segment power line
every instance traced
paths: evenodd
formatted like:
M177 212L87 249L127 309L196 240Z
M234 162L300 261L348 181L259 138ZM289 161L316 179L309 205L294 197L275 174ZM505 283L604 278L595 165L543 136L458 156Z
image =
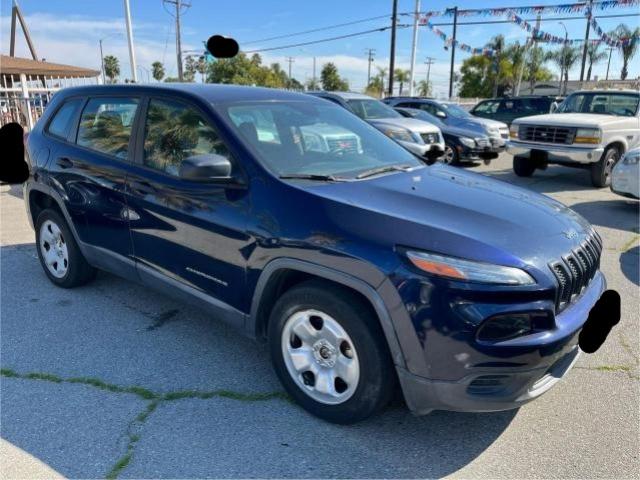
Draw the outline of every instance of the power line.
M303 35L342 27L356 24L363 23L370 21L377 20L384 18L389 18L388 14L353 21L321 27L309 30L287 34L280 35L276 36L242 43L243 45L247 45L256 43L267 42L273 40Z
M514 23L512 20L484 20L486 21L457 22L457 25L471 25L494 24ZM640 13L630 13L628 14L622 14L600 15L596 17L594 16L595 19L606 18L615 18L636 16L640 16ZM580 20L584 21L586 17L556 17L552 18L541 18L541 22L548 21L575 20ZM453 22L445 22L441 23L432 23L433 26L449 26L453 25ZM523 19L529 22L533 22L538 19ZM408 26L408 23L403 25Z
M183 70L182 57L180 21L180 15L186 12L191 6L191 4L184 0L163 0L163 7L167 13L175 18L176 32L176 52L177 60L178 78L181 83L183 80ZM166 7L167 3L175 6L175 13L171 13Z
M292 48L326 42L338 40L352 37L364 35L376 32L382 32L387 30L391 28L391 26L387 26L378 28L344 35L322 39L311 41L274 47L243 51L245 54L262 52Z

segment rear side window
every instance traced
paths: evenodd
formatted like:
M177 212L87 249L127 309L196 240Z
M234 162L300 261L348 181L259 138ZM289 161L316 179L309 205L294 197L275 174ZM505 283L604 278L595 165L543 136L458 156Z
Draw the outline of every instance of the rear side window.
M75 117L77 111L81 104L82 100L78 99L74 99L66 102L59 108L48 125L47 132L57 137L66 139L69 133L71 127L71 123Z
M139 101L133 98L94 98L88 102L82 113L77 138L77 144L91 149L126 160L133 122Z

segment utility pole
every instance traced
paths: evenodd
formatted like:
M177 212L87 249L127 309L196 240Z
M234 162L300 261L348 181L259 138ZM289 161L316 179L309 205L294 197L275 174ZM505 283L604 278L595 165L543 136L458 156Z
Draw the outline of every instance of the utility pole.
M370 48L366 49L366 50L368 57L368 66L367 83L367 87L370 83L371 77L371 65L374 60L375 49Z
M136 65L135 52L133 42L133 37L130 11L129 0L124 0L124 5L126 26L127 32L128 44L130 63L131 73L133 81L137 83L137 72Z
M101 65L101 70L102 84L105 84L105 75L104 64L103 45L103 39L100 39L99 42L100 49Z
M610 47L608 48L609 52L608 61L605 80L608 80L610 65L611 60L612 52L614 49L614 47Z
M412 43L411 60L410 75L409 84L410 82L409 91L409 96L413 96L414 90L414 82L415 60L417 48L418 32L418 25L420 9L420 0L416 0L415 7L414 19L413 32Z
M591 17L593 14L592 9L592 5L593 1L589 0L586 7L589 11L589 15L587 18L587 22L584 42L583 49L582 57L580 78L580 82L583 82L587 54L588 42L589 38L591 21Z
M175 6L175 13L171 13L170 11L165 9L170 15L174 16L176 24L176 45L177 67L179 81L183 82L183 64L182 60L181 37L181 29L180 16L192 5L184 0L163 0L164 4L170 4Z
M456 36L457 28L457 24L458 8L457 6L452 9L454 14L453 27L453 31L451 47L451 60L450 67L449 90L449 98L453 98L454 73L455 51Z
M289 65L288 70L289 84L291 84L292 67L292 63L296 62L295 61L294 57L289 56L288 58L287 56L285 61L288 62Z
M395 47L396 35L397 13L397 6L398 0L393 0L392 18L391 35L390 55L389 72L388 93L389 97L393 95L393 83L394 79L395 59Z
M426 77L427 87L430 88L430 72L431 66L434 62L435 58L433 57L426 57L426 61L424 62L427 66L427 73ZM433 92L428 92L431 93Z

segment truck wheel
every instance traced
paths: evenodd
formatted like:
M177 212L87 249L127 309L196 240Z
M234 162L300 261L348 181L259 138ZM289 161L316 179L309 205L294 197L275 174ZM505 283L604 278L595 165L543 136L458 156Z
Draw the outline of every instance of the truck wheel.
M304 409L317 416L332 423L349 424L365 419L385 406L391 398L395 389L395 375L383 332L367 305L357 296L348 291L329 283L313 280L302 284L286 292L277 302L270 316L268 334L271 355L276 373L287 391Z
M617 147L608 147L605 151L599 161L591 165L591 178L593 186L600 188L609 186L611 182L611 173L614 166L620 158L620 153Z
M65 288L72 288L90 282L95 276L97 270L88 264L81 252L66 222L60 213L51 209L45 209L38 216L36 223L36 241L38 256L45 273L51 282L58 286Z
M516 175L520 177L528 177L532 176L536 169L536 163L528 158L525 157L515 156L513 160L513 169Z
M444 153L441 159L443 163L455 166L459 164L459 153L455 147L446 143Z

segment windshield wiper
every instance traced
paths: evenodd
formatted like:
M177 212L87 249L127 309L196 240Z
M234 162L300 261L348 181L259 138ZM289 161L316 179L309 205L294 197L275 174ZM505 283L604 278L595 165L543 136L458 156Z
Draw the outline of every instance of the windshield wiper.
M388 166L377 167L363 172L359 174L354 178L360 179L372 176L383 173L397 171L406 171L413 167L409 165L386 165Z
M302 179L306 180L327 181L339 181L340 179L332 175L316 174L298 174L292 173L294 174L284 174L279 176L280 179Z

